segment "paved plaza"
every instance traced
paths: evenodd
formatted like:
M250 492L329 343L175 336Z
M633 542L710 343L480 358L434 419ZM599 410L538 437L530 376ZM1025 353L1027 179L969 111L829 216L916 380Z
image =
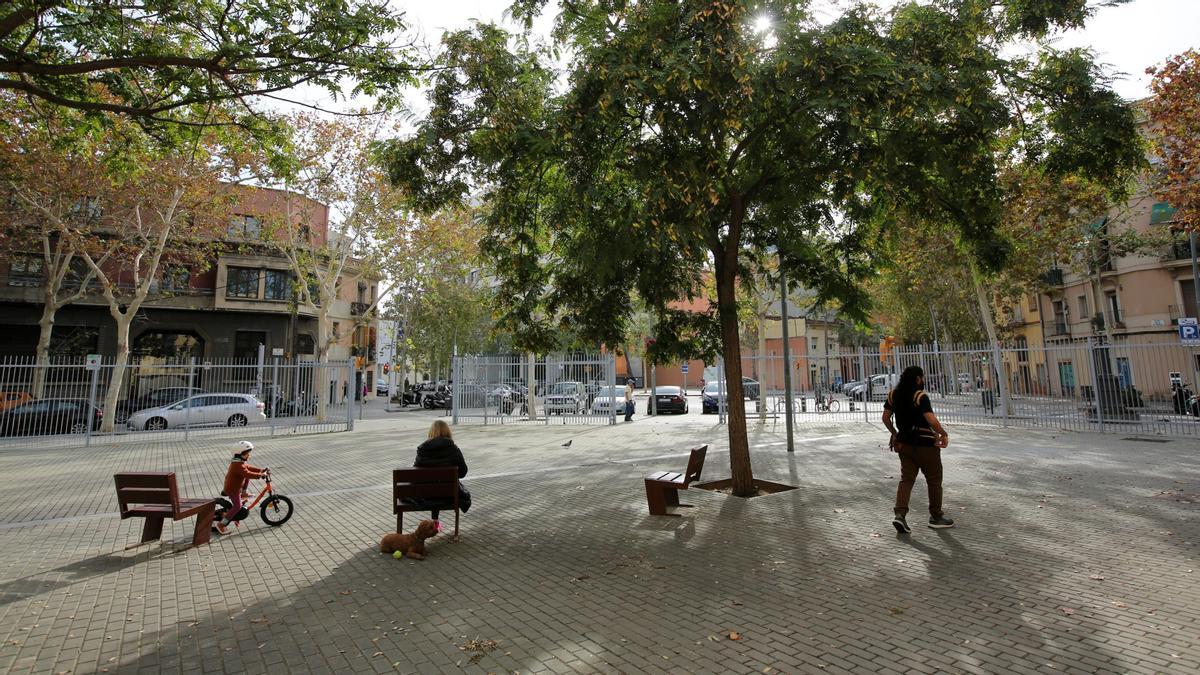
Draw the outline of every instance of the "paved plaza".
M801 425L795 454L786 454L782 425L749 423L756 476L800 486L798 490L747 500L691 489L682 498L698 506L681 519L648 516L641 478L654 469L682 470L690 445L710 444L705 479L729 476L725 429L713 417L645 418L614 426L519 425L457 428L456 436L468 459L475 507L463 518L461 539L434 538L425 561L394 560L377 552L378 539L395 525L390 509L390 469L408 465L434 414L423 411L362 421L355 432L258 440L254 463L272 467L278 488L296 502L296 517L274 530L252 515L240 532L184 551L193 520L168 524L162 543L125 551L140 536L141 520L118 520L111 474L123 470L174 470L188 497L218 493L232 442L227 440L3 451L0 465L0 670L20 673L293 672L520 673L765 672L804 673L873 672L1195 672L1200 670L1200 524L1200 441L1124 440L1123 436L951 426L952 447L945 452L947 508L959 527L937 532L923 527L924 486L914 490L913 535L900 538L889 523L898 465L879 426L857 421Z

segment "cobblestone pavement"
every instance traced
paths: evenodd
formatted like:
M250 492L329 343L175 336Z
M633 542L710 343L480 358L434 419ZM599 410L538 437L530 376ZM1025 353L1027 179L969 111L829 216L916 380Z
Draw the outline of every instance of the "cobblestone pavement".
M750 424L756 476L798 485L799 490L747 500L694 489L683 496L697 507L682 518L648 517L641 478L652 469L682 468L690 444L710 443L706 479L729 476L724 430L712 418L644 419L614 427L520 426L459 428L455 433L468 458L475 508L463 518L461 540L432 539L426 561L394 560L377 552L378 538L391 527L389 470L408 464L430 418L416 414L364 421L354 433L257 440L256 464L272 466L279 489L297 502L296 517L280 529L267 528L253 514L241 532L196 549L177 550L190 536L191 520L167 526L164 544L123 550L137 540L142 522L118 520L111 476L117 470L174 470L189 497L217 493L231 442L4 451L0 459L0 668L8 672L673 672L1197 672L1200 668L1199 560L1200 442L1151 442L1108 436L956 427L945 455L948 510L960 527L938 532L921 527L900 538L889 525L898 462L882 448L883 432L862 422L803 426L793 456L785 452L781 426ZM920 526L925 487L918 482L911 521Z

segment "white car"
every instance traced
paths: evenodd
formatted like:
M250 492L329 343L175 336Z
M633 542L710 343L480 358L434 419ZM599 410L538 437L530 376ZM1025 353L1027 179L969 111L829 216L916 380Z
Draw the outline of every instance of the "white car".
M603 386L594 396L590 409L592 414L607 415L611 414L624 415L625 406L624 391L624 387L620 386L614 387Z
M544 409L549 414L578 414L586 411L586 388L581 382L560 382L551 386L545 398Z
M207 393L193 396L170 405L137 411L130 416L127 425L130 430L160 430L172 428L221 425L234 427L266 422L265 404L252 395L236 393Z

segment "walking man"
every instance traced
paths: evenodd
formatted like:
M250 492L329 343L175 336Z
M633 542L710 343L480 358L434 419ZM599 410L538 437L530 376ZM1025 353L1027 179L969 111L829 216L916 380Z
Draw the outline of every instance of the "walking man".
M628 378L624 392L625 408L625 414L624 421L628 422L632 420L634 409L633 393L634 391L632 380Z
M954 522L942 513L942 469L940 450L948 446L948 435L933 412L929 398L924 389L924 372L919 366L910 366L904 370L897 385L887 396L882 421L891 433L889 447L900 456L901 464L901 476L897 491L893 525L899 533L911 533L911 528L906 520L910 496L918 471L924 474L928 490L930 519L929 528L940 529L953 527Z

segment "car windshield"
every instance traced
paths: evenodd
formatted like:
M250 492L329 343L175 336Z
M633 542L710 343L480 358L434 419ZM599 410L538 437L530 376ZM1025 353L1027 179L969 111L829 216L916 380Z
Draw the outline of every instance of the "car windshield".
M668 396L669 395L680 395L680 388L672 386L667 386L665 387L657 387L655 390L655 394L658 395Z
M713 382L706 385L704 389L704 393L710 393L715 394L719 393L721 387L721 383Z
M552 394L573 394L577 393L576 383L559 383L552 386L549 393Z
M623 387L601 387L596 394L597 397L623 396Z

